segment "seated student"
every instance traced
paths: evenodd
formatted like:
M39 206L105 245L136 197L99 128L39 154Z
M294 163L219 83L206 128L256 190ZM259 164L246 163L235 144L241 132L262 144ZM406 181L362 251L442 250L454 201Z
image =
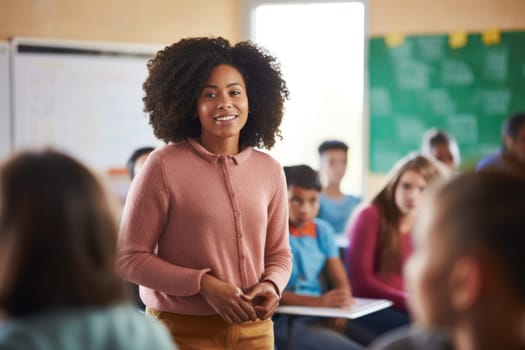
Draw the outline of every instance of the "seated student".
M374 349L391 350L404 349L459 349L463 350L478 349L525 349L525 256L522 251L525 244L525 177L501 172L485 172L462 175L436 190L423 211L415 230L415 252L407 264L406 273L410 311L419 330L399 331L382 339L375 344Z
M8 161L2 168L0 174L0 286L0 309L5 317L0 327L0 349L44 350L123 349L174 349L174 345L166 329L155 320L147 318L125 303L122 283L115 270L116 242L117 229L102 188L93 175L82 165L68 156L52 151L21 153Z
M443 164L454 173L458 170L460 163L460 155L458 146L456 140L450 135L441 130L435 128L431 128L425 132L422 138L422 150L423 155L434 158Z
M476 170L480 170L486 168L495 168L503 170L512 170L525 166L525 113L521 112L513 115L506 120L502 129L503 145L500 150L481 159L476 166Z
M284 167L288 189L290 237L293 258L293 264L291 277L281 299L281 305L340 307L353 304L350 286L333 237L333 232L330 226L322 220L315 218L319 205L319 194L321 187L317 173L306 165ZM352 332L359 332L357 328L352 329L352 324L345 319L330 319L318 317L296 316L293 323L292 340L294 349L361 349L361 346L349 338ZM274 331L276 344L279 349L289 348L288 341L288 316L276 314L274 318ZM324 272L332 288L328 290L323 282ZM365 338L364 333L361 342L368 344L372 338Z
M148 156L155 148L147 146L139 148L133 151L130 157L127 162L127 168L130 180L133 180L145 161ZM134 304L141 310L145 311L145 305L142 301L139 294L139 289L138 285L128 281L126 281L126 287L129 293Z
M380 334L399 325L407 324L409 320L406 310L406 295L402 270L405 263L412 251L411 233L416 215L419 209L423 191L433 181L441 176L441 172L433 160L421 155L414 154L401 159L394 167L386 185L372 200L371 204L360 211L356 216L350 228L350 247L348 261L348 270L354 293L357 297L376 298L383 298L393 301L395 309L391 309L380 319L370 320L364 318L359 322L370 321L367 326Z
M348 157L348 146L343 142L335 140L324 141L319 147L318 150L320 157L320 172L326 179L326 184L323 189L320 198L320 205L319 212L317 216L331 224L336 234L343 234L348 220L355 207L359 204L360 198L343 193L340 188L341 182L346 172Z
M144 163L147 157L155 148L148 146L144 147L138 148L134 150L127 162L127 169L131 180L133 180L140 169Z

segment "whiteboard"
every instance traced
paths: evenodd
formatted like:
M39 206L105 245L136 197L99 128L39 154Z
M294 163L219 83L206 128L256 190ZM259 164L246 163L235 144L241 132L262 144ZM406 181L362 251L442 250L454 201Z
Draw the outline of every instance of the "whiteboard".
M16 39L13 43L13 72L14 88L13 92L14 142L14 149L38 148L49 146L67 152L94 169L103 170L122 167L135 148L148 145L156 146L161 143L155 138L147 116L143 111L142 94L142 85L147 75L147 60L157 51L151 47L133 46L121 44L64 42L56 41L38 41L27 39Z
M9 66L10 56L9 43L7 42L0 41L0 161L4 160L10 153L11 149L11 126L10 103L10 64Z

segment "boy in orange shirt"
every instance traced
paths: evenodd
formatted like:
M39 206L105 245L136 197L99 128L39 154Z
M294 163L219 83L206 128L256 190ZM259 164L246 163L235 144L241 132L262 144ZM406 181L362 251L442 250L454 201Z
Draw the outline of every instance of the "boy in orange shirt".
M328 307L350 306L353 302L350 285L335 242L333 230L329 224L316 217L318 211L321 186L318 175L314 170L305 165L285 167L285 172L288 190L290 241L293 257L292 276L282 296L281 305L290 305ZM362 349L361 345L351 339L357 339L363 346L370 341L369 334L347 319L342 318L332 319L302 316L294 318L292 335L295 349ZM287 339L287 315L275 315L274 320L274 329L276 344L279 349L288 348Z

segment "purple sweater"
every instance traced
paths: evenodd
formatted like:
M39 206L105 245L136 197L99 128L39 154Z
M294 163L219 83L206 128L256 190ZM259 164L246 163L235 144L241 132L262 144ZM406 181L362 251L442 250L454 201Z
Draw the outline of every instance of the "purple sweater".
M209 152L193 139L177 144L164 146L152 152L132 184L127 199L120 228L118 266L124 278L141 285L140 290L141 297L147 306L163 311L189 315L212 315L216 313L198 293L202 276L207 272L246 291L261 280L272 281L281 292L288 280L291 270L291 256L288 238L288 218L285 180L281 165L268 155L248 147L235 156L220 156Z
M350 278L353 292L357 297L382 298L393 301L396 308L402 310L406 310L406 293L404 289L403 277L401 272L379 273L376 265L379 253L377 247L381 222L379 209L373 205L365 208L357 215L350 229L350 239L349 258L348 258ZM413 250L410 232L401 235L401 243L402 267Z

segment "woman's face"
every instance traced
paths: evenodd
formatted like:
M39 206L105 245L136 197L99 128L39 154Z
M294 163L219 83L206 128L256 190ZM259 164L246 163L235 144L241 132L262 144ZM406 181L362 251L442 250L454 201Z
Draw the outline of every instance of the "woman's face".
M247 122L248 114L248 98L245 83L242 75L237 69L229 65L222 64L215 67L212 71L206 83L197 100L197 109L198 115L201 125L201 140L212 143L217 142L222 142L226 139L233 138L237 143L241 130Z
M411 216L416 214L418 210L423 192L427 184L424 178L420 174L413 170L406 170L401 176L395 190L395 203L400 212L404 215L409 215Z

